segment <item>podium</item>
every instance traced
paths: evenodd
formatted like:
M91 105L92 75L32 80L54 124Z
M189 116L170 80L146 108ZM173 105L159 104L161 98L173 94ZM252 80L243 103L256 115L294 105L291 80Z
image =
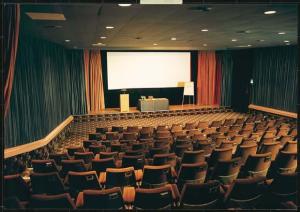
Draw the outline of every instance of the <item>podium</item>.
M129 112L129 94L120 94L120 111L123 112Z

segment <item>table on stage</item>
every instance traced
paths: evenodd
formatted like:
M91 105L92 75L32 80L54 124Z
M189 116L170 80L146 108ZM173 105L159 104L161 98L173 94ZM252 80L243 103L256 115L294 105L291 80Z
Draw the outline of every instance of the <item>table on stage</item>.
M169 100L165 98L154 98L152 99L139 99L138 105L138 109L142 112L146 112L161 111L165 111L169 110Z

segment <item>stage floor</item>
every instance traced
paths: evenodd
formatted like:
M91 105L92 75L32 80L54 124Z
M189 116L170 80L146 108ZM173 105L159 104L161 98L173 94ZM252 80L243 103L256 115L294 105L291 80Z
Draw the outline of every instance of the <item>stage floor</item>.
M185 104L183 105L170 105L169 108L170 111L183 110L197 109L208 108L219 108L219 105L199 105L189 104ZM105 108L107 109L98 112L90 113L90 115L94 115L112 113L121 113L120 110L120 108ZM129 113L133 113L140 112L137 108L138 107L130 107Z

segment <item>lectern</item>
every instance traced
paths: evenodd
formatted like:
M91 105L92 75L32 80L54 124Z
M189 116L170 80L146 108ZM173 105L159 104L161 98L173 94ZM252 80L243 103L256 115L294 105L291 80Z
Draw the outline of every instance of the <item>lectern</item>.
M129 94L120 94L120 111L123 112L129 112Z

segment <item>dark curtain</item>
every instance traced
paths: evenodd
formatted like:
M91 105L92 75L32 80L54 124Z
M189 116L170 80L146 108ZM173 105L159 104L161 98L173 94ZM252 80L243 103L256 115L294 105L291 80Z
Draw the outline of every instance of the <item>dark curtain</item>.
M222 62L218 60L217 55L216 56L216 74L215 78L216 76L215 83L215 88L214 103L212 104L216 105L220 105L221 99L221 93L222 77L222 67L220 62Z
M232 51L217 51L216 53L217 61L217 65L220 64L222 74L221 85L221 96L220 105L225 106L231 106L231 96L232 84L233 64L233 58L231 52Z
M297 89L297 65L298 61L297 46L285 46L283 47L276 47L256 49L254 50L253 61L253 79L254 83L253 88L253 104L279 109L292 112L296 112L297 96L298 96Z
M59 45L45 41L31 38L20 35L19 45L15 70L15 76L11 99L10 109L5 124L5 148L23 144L40 139L44 137L59 124L72 114L79 114L86 113L85 100L85 90L83 64L83 54L82 50L67 50Z

